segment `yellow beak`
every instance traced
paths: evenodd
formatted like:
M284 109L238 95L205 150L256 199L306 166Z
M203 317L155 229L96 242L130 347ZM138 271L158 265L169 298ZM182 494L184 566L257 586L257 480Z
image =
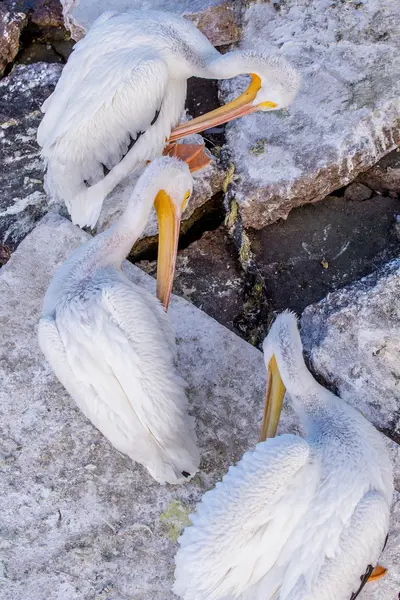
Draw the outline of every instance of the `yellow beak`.
M275 437L281 413L283 400L286 390L281 378L275 356L272 356L268 366L268 378L266 396L263 420L259 441L264 441L268 438Z
M180 125L173 130L169 139L169 143L191 134L197 133L246 115L256 111L258 107L251 104L261 87L261 80L258 75L251 74L252 81L247 90L236 99L219 108L205 114L186 123ZM273 103L268 103L272 109Z
M181 217L170 197L164 190L160 190L155 199L154 204L158 219L159 233L156 294L158 298L164 306L166 311L168 308L173 282L179 238L180 223Z

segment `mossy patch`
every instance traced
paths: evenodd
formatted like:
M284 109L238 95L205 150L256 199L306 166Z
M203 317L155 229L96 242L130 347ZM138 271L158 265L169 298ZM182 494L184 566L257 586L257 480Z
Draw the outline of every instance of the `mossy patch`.
M268 141L266 138L261 138L256 141L254 145L251 146L249 150L251 154L256 155L256 156L264 154Z
M176 543L183 529L190 524L189 515L191 510L190 507L183 504L177 500L172 500L168 505L165 510L160 516L160 522L166 527L166 536L171 542Z
M235 170L235 166L231 163L228 168L227 171L225 178L222 185L222 189L224 193L226 193L228 189L228 188L231 183L233 179Z
M245 233L246 232L242 232L242 238L240 250L240 261L243 268L246 269L247 266L251 260L252 260L253 256L251 249L250 241L248 237Z
M231 233L233 232L238 216L238 205L236 201L234 200L233 199L230 205L230 210L225 219L225 224L230 232Z

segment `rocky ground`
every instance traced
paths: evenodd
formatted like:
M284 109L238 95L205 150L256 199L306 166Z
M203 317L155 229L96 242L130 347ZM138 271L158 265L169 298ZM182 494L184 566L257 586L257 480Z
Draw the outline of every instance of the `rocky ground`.
M83 238L68 222L47 212L66 215L64 207L49 204L43 189L43 165L35 139L41 105L55 85L74 43L103 9L145 6L143 0L90 1L58 0L0 0L0 174L0 279L2 330L7 343L0 350L0 363L6 372L5 401L16 398L15 423L6 420L5 460L12 487L16 472L28 478L20 492L28 495L29 486L39 485L37 498L49 497L41 508L33 509L25 538L15 517L0 553L19 530L18 557L2 571L0 593L12 582L12 591L3 598L126 599L131 581L126 556L135 548L132 558L144 572L148 555L153 556L158 542L163 548L161 572L149 574L135 599L167 599L165 583L171 575L172 550L169 527L180 527L170 515L171 502L182 503L185 515L202 490L253 442L264 378L261 356L257 349L275 313L290 307L302 318L302 334L308 358L317 377L363 411L387 437L399 473L398 455L400 404L399 382L400 188L399 13L391 0L338 1L292 0L264 3L213 0L153 1L151 6L173 10L194 21L223 53L238 42L243 48L254 45L283 53L302 73L304 87L287 113L258 114L203 135L213 159L210 169L196 175L195 192L183 219L174 292L191 303L176 300L176 323L184 348L197 345L196 355L181 363L204 440L202 474L193 491L157 491L146 478L139 495L154 498L148 515L139 510L140 498L132 508L123 486L131 479L140 487L144 472L124 464L76 412L37 354L34 327L40 307L40 297L56 264ZM187 114L197 116L237 94L247 81L240 78L227 82L189 80ZM386 558L392 574L379 590L371 586L362 598L394 600L400 587L399 561L400 533L394 519ZM129 259L149 275L155 274L157 226L153 217ZM135 178L126 181L106 200L97 231L106 228L119 214L134 183ZM230 443L230 404L245 396L249 408L241 408L237 445ZM23 555L42 529L56 540L46 555L34 549L24 562ZM54 451L39 422L55 403L61 416L49 415L51 432L60 429ZM120 470L117 495L112 500L105 482L113 469ZM55 465L52 478L64 481L54 502L48 472L49 464ZM33 482L30 452L49 457L35 466L41 481ZM57 243L49 231L51 221L60 234L57 251L47 253L46 245ZM150 528L149 541L126 531L137 526ZM80 475L63 475L64 452ZM94 535L101 535L100 555L89 559ZM69 566L64 570L58 551L68 546ZM32 379L38 383L30 406L25 405ZM68 451L68 443L83 430L84 440ZM283 430L296 428L288 408ZM72 502L68 492L78 477L80 488ZM86 524L81 498L90 512L101 502ZM86 582L79 572L80 551L87 574ZM215 349L204 332L214 327ZM30 282L30 294L22 302L21 289ZM113 467L101 466L101 454L105 452ZM11 325L23 341L23 359ZM81 535L73 525L75 517L86 532ZM56 596L49 573L57 573ZM25 429L17 424L27 410ZM62 523L50 505L60 507ZM55 561L43 570L39 561ZM188 315L181 324L178 310ZM158 505L166 519L159 521ZM121 574L119 590L114 573ZM211 429L214 418L221 430ZM35 436L44 438L38 449ZM20 323L31 313L25 327ZM89 442L93 451L85 455Z

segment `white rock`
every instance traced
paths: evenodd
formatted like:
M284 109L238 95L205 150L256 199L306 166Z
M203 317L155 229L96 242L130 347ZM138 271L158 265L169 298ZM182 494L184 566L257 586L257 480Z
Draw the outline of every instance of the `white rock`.
M53 375L38 347L36 336L43 295L54 272L72 250L88 238L86 234L58 215L48 214L24 240L0 273L1 372L0 405L4 450L2 461L2 538L0 548L6 548L1 585L12 600L86 600L99 599L172 600L171 586L177 537L195 503L242 453L256 442L264 397L265 373L262 354L183 299L173 297L170 314L176 329L179 351L179 370L188 382L188 395L196 423L202 457L201 470L192 483L178 488L156 484L144 470L119 454L83 416ZM382 600L381 590L386 590L385 598L392 600L398 589L398 568L393 561L400 541L399 525L394 524L384 563L390 570L384 582L368 588L369 600ZM123 267L129 277L154 291L154 280L129 263ZM293 415L286 405L281 431L295 430ZM400 513L397 503L394 515Z
M287 215L294 206L322 199L335 189L343 186L395 147L400 135L400 63L398 59L400 47L400 12L396 3L391 0L362 0L358 2L336 2L332 0L279 0L272 3L251 3L246 10L241 47L260 49L285 56L303 75L302 89L286 113L257 113L234 122L227 127L227 140L239 179L234 187L244 225L259 228ZM227 81L223 86L224 99L235 98L245 85L244 78Z
M330 294L319 303L308 307L304 312L302 318L302 331L306 349L316 370L328 381L336 386L342 398L350 401L373 421L376 425L400 444L400 260L395 260L381 270L349 287Z
M224 45L238 41L240 37L239 22L239 6L232 0L181 0L177 2L172 0L61 0L66 27L71 31L72 39L80 40L94 21L105 11L114 10L118 12L123 12L130 9L137 9L144 10L148 9L163 10L181 15L195 23L198 28L203 32L214 45L219 46Z

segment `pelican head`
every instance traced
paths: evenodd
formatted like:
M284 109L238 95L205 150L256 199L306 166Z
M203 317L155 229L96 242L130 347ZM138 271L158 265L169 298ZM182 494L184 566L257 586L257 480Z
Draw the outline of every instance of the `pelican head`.
M307 387L308 383L312 378L305 365L302 355L302 344L298 329L296 316L290 311L285 311L276 318L263 344L264 359L267 371L267 386L264 413L260 436L260 441L264 441L268 438L275 437L279 421L287 385L291 385L291 391L301 391Z
M189 167L185 162L169 156L165 156L156 159L147 167L143 176L145 180L144 185L150 188L154 198L154 206L156 211L159 227L158 257L157 268L157 296L167 310L172 289L178 246L181 217L189 201L193 187L193 182Z
M294 99L300 88L300 75L282 56L269 56L253 51L236 51L221 56L219 60L215 60L212 69L216 78L231 78L239 74L250 74L251 82L246 91L237 98L221 107L179 126L173 130L169 141L175 141L186 135L193 134L247 115L257 111L265 112L274 110L285 109Z

